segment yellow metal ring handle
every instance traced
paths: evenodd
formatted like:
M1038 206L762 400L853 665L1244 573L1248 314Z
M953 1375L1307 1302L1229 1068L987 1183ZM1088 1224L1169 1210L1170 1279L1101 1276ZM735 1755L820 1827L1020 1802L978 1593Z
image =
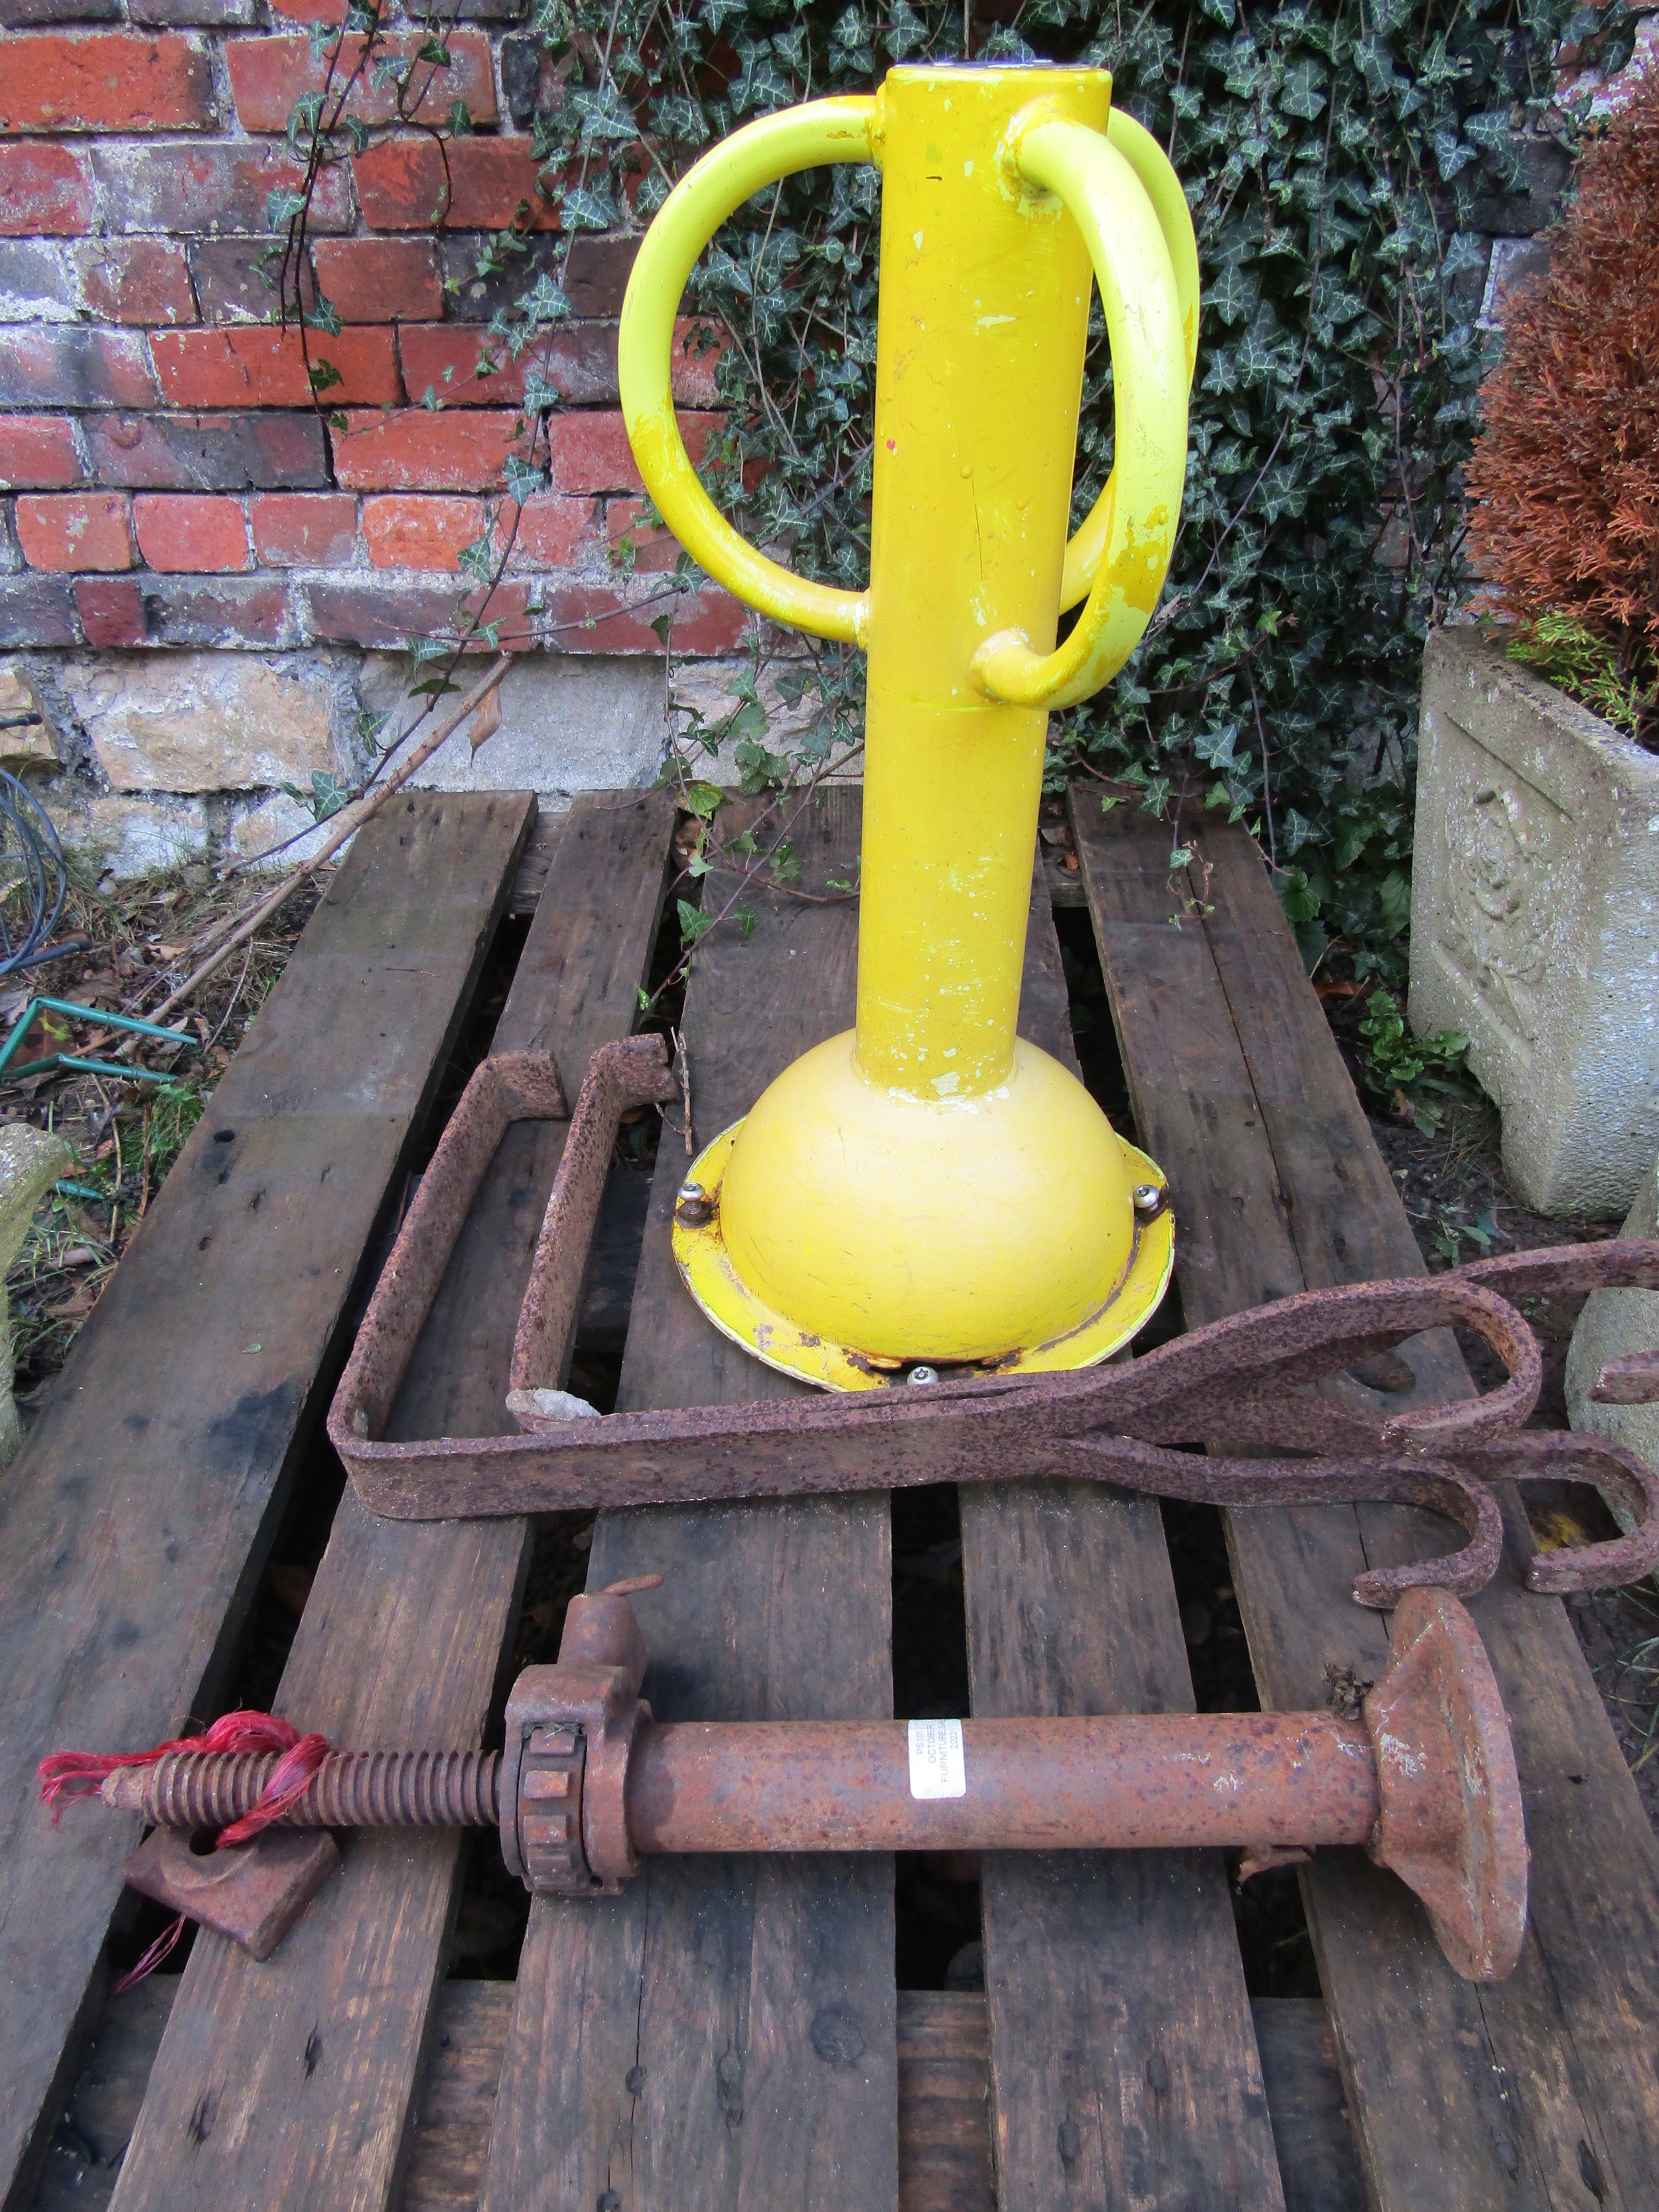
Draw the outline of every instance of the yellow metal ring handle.
M618 343L620 401L634 455L663 520L690 556L744 603L779 622L816 635L863 645L868 629L868 592L854 593L805 580L756 550L720 514L696 478L675 421L671 381L674 323L686 282L700 253L725 221L753 194L783 178L820 165L840 161L878 162L874 97L840 97L800 105L746 125L704 156L675 187L653 221L639 250L623 307Z
M867 635L869 596L811 582L760 554L721 515L698 481L676 425L672 392L673 327L686 282L698 257L723 222L757 191L809 167L841 161L879 162L878 102L872 97L842 97L805 104L748 125L702 158L672 191L642 241L624 301L619 334L619 388L625 423L638 464L665 521L692 557L746 604L786 625L862 646ZM1079 125L1045 121L1018 136L1012 153L1022 178L1057 191L1085 229L1103 298L1117 297L1117 320L1107 307L1115 362L1123 362L1123 298L1136 299L1139 276L1115 286L1108 272L1103 227L1121 256L1124 203L1143 260L1153 231L1167 249L1189 382L1196 350L1200 276L1190 215L1176 175L1157 143L1131 117L1113 110L1105 142ZM1113 541L1119 502L1120 466L1066 550L1060 605L1068 608L1091 591L1109 546L1117 562L1125 548ZM989 641L975 660L976 672L994 696L1040 703L1025 663L1039 664L1025 641L1011 635ZM1040 702L1058 706L1088 695L1123 663L1146 617L1118 652L1119 622L1105 650L1116 659ZM1087 608L1062 653L1072 655L1093 626ZM1101 190L1104 222L1085 219L1091 182ZM1119 366L1119 453L1124 453L1123 366ZM1099 185L1100 155L1116 155L1104 186ZM1184 466L1185 406L1182 398L1180 441ZM1091 672L1102 655L1083 653ZM1125 190L1138 182L1145 199ZM1171 514L1179 508L1180 472Z
M1200 310L1200 273L1195 239L1190 211L1176 173L1156 140L1129 115L1114 107L1109 117L1108 141L1127 161L1151 201L1171 259L1186 349L1188 386L1195 367ZM1086 596L1103 553L1114 510L1115 487L1109 482L1067 545L1061 580L1060 606L1067 610Z
M1161 591L1173 549L1185 471L1189 356L1176 275L1159 210L1126 155L1098 133L1075 123L1050 118L1036 103L1030 123L1010 132L1008 163L1021 182L1055 192L1077 222L1088 246L1105 316L1114 367L1115 451L1113 474L1098 505L1102 545L1085 604L1068 639L1054 653L1039 656L1023 633L1009 629L988 639L973 657L972 672L987 697L1005 702L1056 709L1086 699L1121 669L1139 640Z

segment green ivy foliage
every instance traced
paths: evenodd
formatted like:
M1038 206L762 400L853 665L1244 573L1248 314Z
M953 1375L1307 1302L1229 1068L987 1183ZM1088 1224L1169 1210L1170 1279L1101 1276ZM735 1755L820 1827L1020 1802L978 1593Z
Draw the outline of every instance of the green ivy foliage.
M1219 803L1255 830L1311 954L1339 935L1364 971L1399 979L1407 926L1416 696L1423 635L1458 595L1459 471L1469 449L1483 357L1475 319L1485 253L1473 223L1475 201L1519 185L1525 135L1570 130L1550 100L1552 55L1564 38L1615 64L1628 48L1624 4L1574 12L1571 0L1306 0L1255 13L1240 0L1150 0L1137 11L1091 0L981 0L998 19L900 0L540 0L535 21L558 90L537 118L537 143L569 239L650 216L702 149L754 117L805 98L870 88L894 62L974 58L1083 60L1113 70L1115 97L1167 146L1194 208L1205 288L1182 528L1164 601L1136 657L1107 693L1053 724L1050 782L1081 775L1170 817L1178 848L1182 807ZM693 278L692 301L732 334L718 370L733 427L704 467L708 486L750 536L789 545L795 567L841 585L860 586L866 567L880 185L871 167L811 171L756 199L726 226ZM820 647L785 680L822 704L807 759L857 726L863 672L855 654ZM559 276L510 232L485 257L535 274L491 338L518 354L568 312ZM1085 386L1074 520L1085 513L1111 465L1112 380L1097 310ZM757 691L738 702L750 783L779 780L793 763L768 747ZM532 370L529 409L556 409L558 391Z

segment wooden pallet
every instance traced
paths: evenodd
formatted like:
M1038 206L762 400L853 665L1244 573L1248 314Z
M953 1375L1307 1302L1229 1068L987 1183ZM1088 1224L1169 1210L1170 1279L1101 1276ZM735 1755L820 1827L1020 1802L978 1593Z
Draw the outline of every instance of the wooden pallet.
M899 2212L997 2212L996 2174L992 2138L988 2017L981 1994L902 1990L897 1996ZM512 1983L452 1978L441 1984L397 2212L477 2212L489 2152L514 1992ZM107 2005L84 2069L59 2123L32 2212L106 2212L137 2120L177 1987L174 1977L159 1976ZM1326 2009L1318 2000L1265 2000L1251 2006L1289 2212L1366 2212Z
M1348 2212L1360 2184L1382 2207L1655 2205L1658 1854L1561 1609L1509 1582L1480 1610L1516 1721L1534 1855L1535 1936L1512 1984L1476 1993L1443 1969L1412 1900L1350 1854L1325 1854L1304 1885L1328 2009L1249 2006L1218 1854L1055 1855L985 1863L986 2001L895 1992L892 1869L883 1861L656 1862L615 1905L535 1904L515 1986L445 1980L461 1858L454 1837L367 1836L276 1957L263 1966L203 1934L182 1976L113 2014L40 2202L62 2184L102 2066L130 2100L119 2171L82 2166L115 2211L451 2205L636 2212L787 2207L980 2212L993 2166L1003 2211L1055 2205ZM522 877L530 801L422 797L361 838L80 1343L51 1411L0 1493L11 1796L0 1904L7 2205L28 2204L101 2004L100 1951L118 1906L119 1823L79 1812L52 1832L27 1781L44 1748L155 1741L210 1700L349 1334L352 1302L501 910L535 903L493 1050L550 1045L573 1087L595 1046L630 1029L657 929L672 815L660 797L615 793L542 830ZM1166 831L1079 800L1076 837L1139 1129L1176 1188L1181 1293L1189 1322L1309 1284L1419 1267L1407 1228L1253 848L1206 823L1190 912L1170 887ZM591 1547L593 1581L651 1568L668 1581L640 1610L659 1663L646 1692L666 1717L841 1717L890 1711L890 1557L884 1498L607 1515ZM381 1524L346 1494L304 1613L276 1703L339 1741L429 1747L477 1741L498 1705L532 1537L529 1524ZM1190 1709L1192 1687L1157 1506L1054 1485L963 1498L964 1579L974 1705L979 1712ZM721 932L700 950L684 1013L701 1138L738 1115L779 1066L850 1019L856 910L763 892L750 940ZM526 1124L503 1143L428 1322L392 1432L498 1434L511 1332L562 1130ZM1334 1510L1239 1517L1230 1540L1264 1702L1320 1703L1327 1659L1375 1674L1381 1629L1346 1596L1352 1572L1419 1541L1413 1516ZM629 1329L622 1402L640 1407L770 1396L784 1387L708 1328L673 1278L667 1224L684 1156L664 1140ZM1053 1052L1071 1054L1057 942L1038 873L1021 1028ZM858 793L823 793L794 830L807 884L848 872L858 848ZM1451 1346L1425 1344L1419 1393L1467 1389Z

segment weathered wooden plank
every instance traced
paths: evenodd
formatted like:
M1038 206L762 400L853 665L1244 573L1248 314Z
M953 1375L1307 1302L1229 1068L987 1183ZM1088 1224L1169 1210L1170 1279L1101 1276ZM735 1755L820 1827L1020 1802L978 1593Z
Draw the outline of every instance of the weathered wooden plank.
M899 1991L897 2002L900 2212L997 2212L996 2181L991 2137L988 2027L984 1997L972 1992Z
M456 1895L459 1837L387 1832L348 1838L343 1868L270 1962L257 1966L221 1938L198 1936L114 2200L118 2212L195 2207L380 2208L392 2197ZM526 1522L405 1524L374 1520L348 1493L339 1508L284 1674L278 1708L343 1744L436 1748L478 1741L514 1619L530 1542ZM566 825L494 1043L498 1052L550 1044L573 1091L597 1044L630 1030L658 911L672 807L661 797L605 795L575 811ZM505 1139L453 1258L392 1422L394 1433L497 1432L507 1425L502 1403L513 1328L565 1125L522 1126Z
M1564 1607L1526 1592L1518 1577L1531 1543L1514 1511L1509 1559L1496 1583L1471 1604L1505 1696L1522 1773L1532 1854L1528 1950L1511 1982L1481 1996L1480 2010L1504 2093L1495 2165L1523 2164L1528 2139L1550 2203L1659 2203L1659 1850ZM1297 951L1256 855L1235 836L1213 850L1207 932L1279 1165L1299 1261L1310 1286L1372 1273L1418 1274L1424 1263L1328 1030L1302 978ZM1295 1650L1279 1649L1270 1689L1277 1703L1308 1676L1309 1623L1269 1548L1249 1577L1272 1620L1301 1620ZM1414 1515L1364 1508L1355 1517L1367 1563L1394 1564L1444 1544ZM1370 1975L1345 1955L1340 1965L1354 1977L1350 2002L1332 2008L1351 2069L1368 2065L1385 2094L1386 2036L1352 2029ZM1465 1395L1471 1385L1445 1332L1412 1350L1419 1381L1409 1403ZM1329 1628L1352 1632L1352 1613L1322 1576L1339 1618Z
M987 2003L981 1993L899 1990L897 1999L899 2212L996 2212ZM511 1982L449 1979L440 1985L398 2212L477 2212L514 1996ZM1289 2212L1363 2212L1364 2197L1324 2006L1316 2001L1265 2000L1252 2005ZM177 1978L162 1973L108 2004L30 2212L104 2212L141 2106L150 2068L177 1987Z
M54 2119L51 2142L30 2212L105 2212L132 2130L177 1984L175 1977L157 1974L106 2005L94 2036L82 2055L82 2069L70 2099Z
M1069 2203L1148 2202L1278 2211L1283 2198L1223 1862L1218 1852L988 1854L981 1892L1002 2212ZM1192 1684L1157 1501L1105 1494L1091 1485L1035 1484L961 1492L964 1576L974 1709L979 1715L1194 1710ZM1028 937L1020 1031L1075 1069L1064 978L1046 890L1038 878Z
M1363 2176L1347 2117L1334 2038L1325 2005L1317 1999L1255 2000L1252 2008L1288 2212L1367 2212Z
M897 2190L891 1863L808 1857L775 1862L741 1858L651 1862L617 1900L532 1905L483 2201L489 2212L553 2203L615 2212L775 2211L890 2212ZM891 1713L890 1575L886 1499L863 1498L603 1516L592 1547L589 1585L659 1571L666 1585L638 1602L655 1659L645 1691L659 1718L848 1717ZM856 910L769 892L752 896L758 920L750 942L722 930L700 945L684 1009L698 1137L705 1140L744 1111L773 1074L852 1018ZM761 1367L703 1322L674 1273L668 1228L685 1158L665 1142L658 1164L620 1399L628 1407L740 1401L797 1388ZM848 871L858 846L858 793L824 793L793 834L808 890ZM704 901L722 902L730 882L716 874L705 880Z
M397 2212L474 2212L479 2197L514 1989L509 1982L451 1979L440 1985L433 2033L422 2075L407 2169Z
M401 800L361 835L75 1346L54 1400L0 1489L0 2195L25 2191L39 2124L101 1990L100 1955L137 1826L106 1816L67 1816L55 1831L32 1785L34 1761L54 1747L141 1746L175 1734L205 1696L258 1573L336 1330L380 1212L460 1020L535 809L527 796L421 796Z
M1514 1721L1533 1850L1533 1930L1516 1974L1499 1989L1475 1990L1446 1968L1412 1899L1356 1854L1324 1853L1306 1875L1304 1889L1370 2191L1387 2212L1395 2208L1640 2205L1659 2201L1655 1990L1659 1986L1659 1855L1560 1605L1524 1593L1512 1559L1474 1607ZM1073 815L1142 1139L1171 1174L1176 1194L1178 1273L1187 1317L1194 1324L1305 1285L1422 1270L1414 1243L1259 861L1243 836L1206 823L1198 839L1210 871L1200 921L1168 879L1168 831L1124 812L1106 823L1080 802ZM1359 1569L1444 1548L1444 1532L1408 1512L1333 1508L1229 1517L1237 1581L1263 1697L1279 1706L1320 1701L1328 1664L1374 1678L1387 1656L1384 1623L1352 1605L1348 1587ZM1455 1346L1442 1334L1408 1348L1418 1381L1399 1406L1468 1391Z

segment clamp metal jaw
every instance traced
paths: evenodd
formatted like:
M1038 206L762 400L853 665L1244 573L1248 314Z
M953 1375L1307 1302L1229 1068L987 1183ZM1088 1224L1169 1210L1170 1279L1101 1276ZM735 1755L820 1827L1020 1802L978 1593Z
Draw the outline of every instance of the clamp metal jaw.
M536 1893L615 1893L640 1863L629 1841L625 1808L627 1778L638 1728L652 1716L639 1694L647 1662L647 1647L630 1600L633 1592L658 1586L654 1576L617 1584L604 1593L572 1599L556 1664L527 1668L518 1678L507 1702L500 1784L500 1834L507 1867Z

